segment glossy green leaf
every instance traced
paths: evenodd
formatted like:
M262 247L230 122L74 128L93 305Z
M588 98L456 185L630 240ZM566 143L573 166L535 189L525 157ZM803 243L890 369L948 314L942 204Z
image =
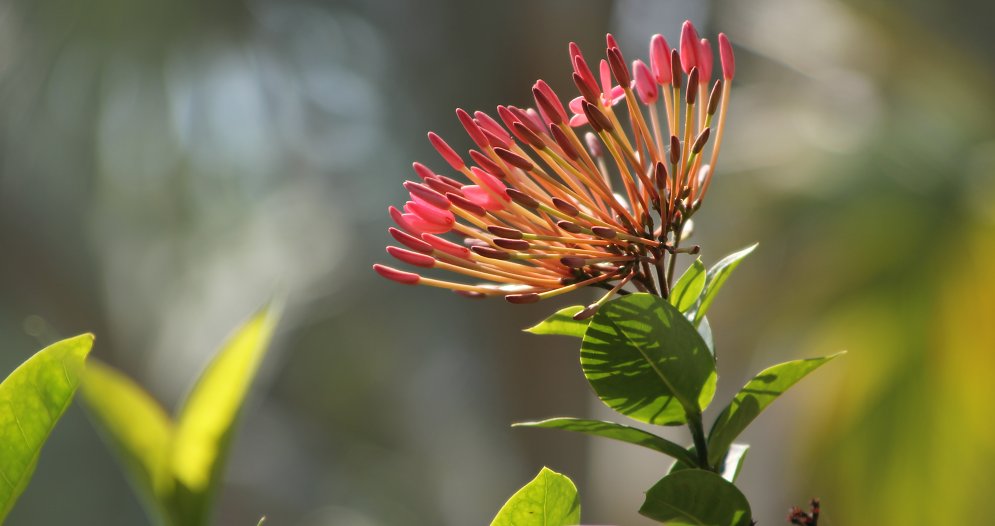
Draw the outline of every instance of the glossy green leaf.
M580 320L574 320L573 316L585 308L582 306L578 305L564 308L560 310L536 325L526 329L524 331L539 335L561 335L582 338L590 322L590 319Z
M671 441L640 429L612 422L595 420L572 418L553 418L541 421L516 423L514 427L529 427L559 429L617 440L645 447L670 456L691 465L695 465L695 461L685 448Z
M231 436L246 394L270 341L277 318L269 310L263 310L237 329L209 364L195 384L178 416L171 454L171 465L178 488L177 505L190 525L206 520L210 502L219 482Z
M728 406L720 413L712 427L708 441L709 463L713 465L719 461L739 434L771 403L785 391L808 374L822 365L843 353L826 357L792 361L776 365L764 370L747 383L735 396Z
M673 525L714 526L750 526L752 513L747 499L734 485L713 472L697 469L686 469L669 474L647 491L644 503L638 512L651 519Z
M89 413L106 441L117 452L131 481L154 517L166 517L171 512L163 506L172 489L172 476L168 464L169 450L174 430L172 421L163 408L139 386L126 376L114 369L97 361L93 361L87 365L81 389L81 394Z
M692 264L674 285L670 293L669 298L670 303L682 312L686 312L697 303L705 287L707 270L700 259L696 259Z
M638 293L617 298L606 303L593 318L584 338L581 349L581 362L584 373L599 398L611 408L634 419L652 424L675 425L685 423L687 413L695 414L705 408L714 394L716 377L714 359L698 332L677 309L664 300L650 294Z
M755 244L727 256L721 260L707 272L705 288L701 296L700 302L695 311L694 324L698 325L706 314L720 289L731 274L744 258L750 254L759 244Z
M580 502L575 485L569 478L544 467L534 479L515 493L504 505L492 522L490 526L576 526L580 520Z
M71 402L79 383L79 375L85 360L92 347L94 339L93 334L85 334L55 343L41 350L18 367L0 385L0 524L4 520L18 498L24 491L35 469L42 447L60 418Z

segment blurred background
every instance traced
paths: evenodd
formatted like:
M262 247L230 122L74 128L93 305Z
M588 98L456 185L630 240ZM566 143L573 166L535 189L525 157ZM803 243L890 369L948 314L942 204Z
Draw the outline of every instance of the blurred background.
M452 110L531 104L530 84L541 76L567 99L573 94L566 42L576 40L590 55L599 55L606 30L616 33L628 58L645 58L649 36L659 31L676 45L681 21L690 17L708 38L724 30L737 48L738 68L722 162L696 230L706 264L757 240L761 246L739 269L711 313L722 374L717 401L725 400L755 372L777 361L850 350L773 406L744 437L753 445L741 480L761 525L783 524L787 507L820 496L826 525L990 524L995 464L995 44L993 3L982 1L702 0L507 0L499 3L444 0L128 0L2 0L0 15L0 377L47 342L87 330L98 334L94 355L126 371L172 408L225 335L274 293L288 296L288 309L241 423L217 515L219 525L252 525L265 513L273 526L486 525L503 502L545 464L572 477L580 487L585 524L638 525L642 492L664 473L669 463L651 452L554 431L510 429L512 421L562 415L607 417L580 374L575 341L518 332L564 303L512 306L502 301L468 302L438 290L407 288L377 278L369 265L386 259L387 205L402 202L413 159L443 168L424 136L433 129L463 150L470 146ZM34 479L7 524L137 525L148 522L117 466L77 405L67 413L43 453Z

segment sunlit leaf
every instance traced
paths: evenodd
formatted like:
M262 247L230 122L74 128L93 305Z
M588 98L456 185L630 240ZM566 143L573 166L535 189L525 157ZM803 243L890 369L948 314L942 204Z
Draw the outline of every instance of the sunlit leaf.
M92 361L87 366L81 388L81 394L87 408L102 436L118 454L133 484L154 517L167 517L171 511L164 508L164 503L172 489L172 475L169 469L169 451L174 430L171 419L159 404L154 400L138 385L118 371L97 361Z
M670 293L669 298L670 303L682 312L686 312L697 303L704 289L706 281L706 268L699 258L692 263L692 264L674 285Z
M697 469L687 469L670 473L649 489L639 513L651 519L673 525L710 526L749 526L751 522L751 509L745 496L731 483L713 472Z
M490 526L576 526L580 520L580 503L575 485L569 478L544 467L534 479L515 493L504 505L492 522Z
M712 330L709 321L707 317L703 317L697 327L698 332L707 346L714 358L715 353L714 340Z
M694 323L695 325L699 324L706 314L720 289L731 274L744 258L750 254L759 244L755 244L727 256L714 265L707 273L705 287L698 305L695 312Z
M725 458L723 467L720 471L721 476L730 482L735 482L741 470L750 446L747 444L741 444L735 443L730 446L729 451Z
M730 482L735 482L742 468L749 446L745 444L732 444L728 454L725 458L721 467L717 470L721 476ZM695 469L699 467L694 459L696 458L696 448L692 446L687 449L687 458L681 459L674 463L668 471L670 473L690 469Z
M41 350L18 367L0 385L0 524L4 520L18 498L24 491L35 469L42 447L60 418L71 402L79 382L79 375L86 357L92 348L94 337L89 333L58 342Z
M524 330L528 332L539 335L561 335L582 338L591 320L589 319L578 321L571 318L576 314L585 308L579 305L567 307L558 311L541 322Z
M617 440L645 447L665 454L691 465L696 465L695 460L684 447L664 438L636 428L612 422L595 420L572 418L552 418L543 421L515 423L514 427L529 427L559 429Z
M634 419L653 424L668 425L682 424L687 420L686 414L696 414L706 407L714 394L716 376L714 359L698 332L678 310L666 301L650 294L638 293L617 298L606 303L593 318L582 343L581 362L584 373L598 396L611 408Z
M209 505L219 481L235 424L246 394L271 338L276 320L270 310L264 310L256 315L234 332L198 379L179 413L172 448L171 465L177 485L176 505L188 524L203 523L208 512Z
M785 391L808 374L822 365L843 353L826 357L792 361L776 365L764 370L747 383L735 396L728 406L720 413L712 427L708 441L709 463L713 465L719 461L739 434L771 403Z

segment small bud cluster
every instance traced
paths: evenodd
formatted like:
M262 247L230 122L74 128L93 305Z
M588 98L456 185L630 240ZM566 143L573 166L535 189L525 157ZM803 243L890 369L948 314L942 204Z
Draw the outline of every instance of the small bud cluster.
M677 253L690 251L678 247L710 184L719 151L734 67L732 48L724 34L718 38L723 76L712 83L713 52L709 40L700 38L691 22L684 22L679 49L670 49L664 37L656 34L649 42L649 64L637 59L629 67L613 35L607 35L605 57L599 61L597 79L576 43L568 45L574 83L581 94L566 105L543 79L531 88L536 108L497 106L497 120L487 113L456 110L457 117L476 147L468 152L471 164L438 135L429 132L428 139L452 171L465 178L465 182L436 172L420 163L412 165L419 180L403 183L411 198L402 208L388 208L395 225L388 231L401 246L387 247L388 254L405 263L425 269L434 268L483 281L471 284L437 279L377 264L372 268L382 276L404 284L417 284L449 289L468 297L504 296L510 303L531 303L590 285L610 292L579 314L578 318L592 315L602 303L631 283L640 290L667 296ZM591 128L581 136L579 127Z
M819 499L815 498L810 501L810 512L805 512L796 506L789 509L789 513L787 519L790 524L805 526L818 526L820 511L820 503Z

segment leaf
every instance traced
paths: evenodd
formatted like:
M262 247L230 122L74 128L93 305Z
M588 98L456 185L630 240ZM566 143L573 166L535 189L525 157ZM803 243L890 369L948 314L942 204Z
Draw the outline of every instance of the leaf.
M725 458L721 467L718 471L722 477L730 482L735 482L741 470L749 445L743 444L733 444ZM668 473L673 473L678 471L698 468L696 457L696 448L693 445L686 450L687 457L692 460L681 459L674 463L668 471Z
M726 480L734 483L738 477L741 470L750 446L746 444L737 444L735 443L730 446L729 451L725 458L723 467L720 471L721 476Z
M110 446L118 452L130 479L153 516L169 516L170 510L164 508L164 501L172 489L172 476L169 469L169 450L174 429L172 421L163 408L138 385L118 371L97 361L93 361L87 365L81 390L82 397L96 426Z
M750 526L752 513L747 499L734 485L713 472L697 469L687 469L668 474L647 491L644 503L638 512L651 519L674 525L714 526Z
M707 346L713 357L715 356L715 352L713 334L707 317L703 317L697 327L698 332Z
M577 525L580 520L580 504L575 485L568 477L543 467L539 474L530 482L519 490L506 502L492 522L490 526L566 526Z
M736 438L768 405L789 388L812 371L829 361L844 353L837 354L825 357L792 361L776 365L764 370L747 383L735 396L728 406L720 413L712 427L708 441L709 463L714 464L719 461Z
M57 342L41 350L18 367L0 385L0 524L4 520L18 498L24 491L34 471L43 445L72 400L79 382L79 374L95 340L92 334L84 334Z
M526 329L524 331L539 335L561 335L582 338L590 322L590 319L580 320L580 321L571 318L585 307L578 305L564 308L532 327Z
M745 257L749 255L759 244L755 244L727 256L714 265L707 273L705 289L701 296L700 302L696 310L693 324L698 325L704 317L718 292L730 275Z
M560 429L613 439L645 447L670 456L691 465L696 465L696 462L684 447L664 438L636 428L612 422L595 420L572 418L554 418L541 421L516 423L512 427L532 427L539 428Z
M706 281L706 269L700 259L696 259L692 264L674 285L670 293L669 298L670 303L682 312L686 312L696 304L704 289Z
M223 469L227 451L242 404L272 335L277 316L268 309L264 309L236 330L209 364L195 384L178 416L170 459L174 476L178 487L175 505L185 519L184 524L199 524L204 522Z
M93 420L114 450L119 454L130 477L154 518L160 522L176 526L196 526L206 524L211 502L220 480L226 454L242 403L270 339L277 317L272 309L264 309L236 330L211 361L194 386L175 423L142 388L116 370L96 362L86 370L83 394Z
M614 299L605 304L593 318L584 338L581 349L581 364L585 375L601 400L612 409L642 422L664 425L683 424L687 414L699 413L710 401L714 393L716 377L714 359L698 332L677 309L664 300L650 294L638 293Z

